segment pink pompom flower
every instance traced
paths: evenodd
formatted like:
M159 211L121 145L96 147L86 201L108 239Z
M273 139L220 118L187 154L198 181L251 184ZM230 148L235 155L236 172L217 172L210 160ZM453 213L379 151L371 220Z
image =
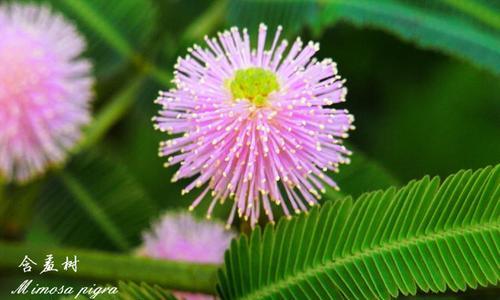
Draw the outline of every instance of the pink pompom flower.
M209 221L195 219L192 215L185 213L166 213L158 222L154 224L151 231L144 233L143 237L144 243L140 253L145 256L154 258L188 262L205 263L222 264L225 250L229 247L231 240L234 236L233 232L226 230L223 224ZM215 299L211 295L177 292L174 294L181 299L196 300Z
M195 219L192 215L185 213L166 213L158 222L153 225L152 231L148 232L143 235L144 239L144 250L146 255L150 257L181 261L219 264L223 262L223 255L234 235L231 231L226 230L222 224L215 222Z
M328 170L337 171L339 163L349 163L350 152L341 143L352 127L353 117L345 110L332 108L333 104L345 101L346 89L337 73L337 66L330 58L319 61L312 56L320 49L317 43L310 42L306 45L298 38L288 50L288 41L280 40L281 26L277 31L270 43L266 46L267 27L261 23L256 49L251 49L250 38L245 28L241 33L237 28L219 34L218 39L205 37L208 49L194 44L185 58L180 58L175 66L174 88L166 92L161 92L156 102L162 106L162 111L153 120L157 129L176 136L160 144L159 156L168 156L166 166L180 163L180 168L172 180L197 176L182 192L186 193L198 187L203 189L189 209L195 208L210 191L212 198L208 213L209 217L216 203L235 198L227 224L232 224L235 213L249 220L253 227L257 222L262 209L273 223L271 201L282 207L285 215L290 216L290 211L298 213L317 203L325 189L324 184L337 188L336 183L325 174Z
M48 7L31 4L12 4L0 4L0 154L0 176L9 181L25 182L42 173L51 165L61 163L66 157L67 151L74 146L81 136L81 127L90 121L89 103L92 93L91 63L79 57L85 48L85 42L74 26L58 14L51 11Z

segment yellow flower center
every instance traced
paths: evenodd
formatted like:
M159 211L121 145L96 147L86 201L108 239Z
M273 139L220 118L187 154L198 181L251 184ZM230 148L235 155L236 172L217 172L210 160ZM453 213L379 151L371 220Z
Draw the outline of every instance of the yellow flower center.
M245 99L257 106L264 106L267 102L269 94L275 91L279 90L279 86L276 75L271 71L256 67L252 68L237 70L233 79L228 82L228 84L234 100L241 99Z

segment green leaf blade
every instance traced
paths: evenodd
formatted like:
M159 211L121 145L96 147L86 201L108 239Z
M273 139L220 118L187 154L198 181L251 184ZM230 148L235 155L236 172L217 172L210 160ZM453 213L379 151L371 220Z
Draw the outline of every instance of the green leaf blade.
M492 21L494 26L488 30L483 30L484 20L476 13L468 14L469 18L454 12L451 8L434 9L431 2L384 0L375 2L364 0L349 1L345 0L322 0L326 7L322 14L323 25L340 19L362 26L374 26L394 33L404 39L416 42L419 46L437 49L470 61L497 74L500 74L500 31L495 25L497 21ZM487 23L491 23L492 16L496 15L493 11L488 10Z

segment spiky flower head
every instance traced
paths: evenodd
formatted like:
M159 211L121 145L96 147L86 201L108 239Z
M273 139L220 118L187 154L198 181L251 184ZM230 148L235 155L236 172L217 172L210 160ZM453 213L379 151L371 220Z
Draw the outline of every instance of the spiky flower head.
M146 256L161 259L190 262L205 263L222 264L225 250L229 247L230 241L234 237L234 233L225 229L223 224L215 222L195 219L191 214L185 213L174 213L170 212L163 215L158 222L154 224L151 231L144 233L143 238L144 241L141 253ZM215 299L210 295L175 292L175 295L181 299L196 300Z
M26 181L44 172L50 165L59 163L65 159L67 150L73 146L81 135L81 126L89 122L89 101L92 95L91 90L93 81L90 75L92 65L86 60L79 57L85 47L84 39L78 34L75 27L60 15L51 11L48 7L31 4L1 4L0 9L0 163L0 176L9 181Z
M223 262L223 255L234 235L231 231L226 230L223 225L217 222L201 220L195 219L191 214L185 213L166 213L158 222L154 224L152 230L144 234L144 246L145 254L150 257L182 261L219 264Z
M209 217L216 202L235 199L227 224L232 223L235 214L250 220L252 227L257 223L261 209L273 221L271 202L281 206L287 217L291 211L298 213L317 203L325 184L337 188L336 184L325 173L330 170L336 171L339 164L348 162L349 151L342 145L342 140L352 128L353 117L345 110L332 108L333 104L345 101L346 89L337 73L336 64L330 59L319 61L312 56L319 50L319 45L310 41L306 46L300 39L296 40L287 52L288 42L280 39L281 26L277 31L269 47L266 47L266 25L260 25L256 50L251 48L249 35L245 29L241 32L236 28L219 34L218 39L205 37L208 49L195 45L187 56L179 59L175 67L175 87L167 92L161 92L156 102L163 106L159 115L153 119L157 129L176 136L160 144L159 156L168 156L166 166L180 163L180 168L172 180L197 176L182 192L186 193L197 187L204 187L189 209L194 209L210 191L212 200L208 213Z

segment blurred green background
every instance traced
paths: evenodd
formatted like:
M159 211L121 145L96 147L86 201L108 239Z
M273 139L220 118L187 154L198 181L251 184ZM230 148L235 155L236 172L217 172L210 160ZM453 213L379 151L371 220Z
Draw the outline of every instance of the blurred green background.
M140 234L162 211L173 208L186 209L196 194L180 197L180 191L187 181L171 184L170 179L176 168L163 169L163 160L157 156L159 142L168 136L153 130L151 119L160 108L153 103L159 90L168 90L174 62L193 43L203 44L202 38L234 25L247 27L254 33L260 22L267 23L271 32L279 24L283 24L287 38L319 41L321 45L317 58L330 57L338 63L340 75L347 80L348 100L337 107L347 107L355 117L356 129L348 140L355 150L352 167L348 167L336 177L344 193L353 195L428 175L445 176L461 169L474 169L498 163L500 156L500 67L500 1L472 1L491 14L464 9L449 1L329 1L289 0L275 1L253 0L218 1L184 0L133 0L39 1L52 6L77 24L89 42L88 56L94 61L97 80L94 107L97 125L88 129L89 137L63 170L56 170L29 186L7 186L8 196L1 220L3 239L89 248L125 251L136 248L140 241ZM71 182L87 190L93 203L83 204L75 194ZM383 176L366 170L356 160L373 162L373 168L386 170ZM0 286L11 286L8 275L0 271ZM225 219L228 207L219 207L217 216ZM204 216L205 208L199 207L195 213ZM104 220L95 217L96 211L105 215Z

